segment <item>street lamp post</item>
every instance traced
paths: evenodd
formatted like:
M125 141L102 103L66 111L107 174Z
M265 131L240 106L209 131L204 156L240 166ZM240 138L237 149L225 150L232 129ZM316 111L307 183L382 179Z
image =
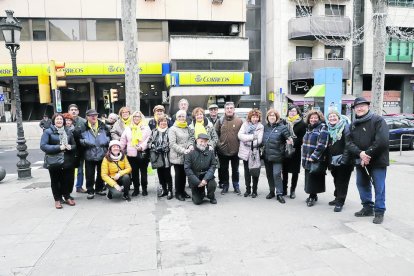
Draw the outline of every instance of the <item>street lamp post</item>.
M0 28L3 34L5 42L5 46L9 49L11 56L13 76L12 75L13 85L13 91L16 103L17 137L17 145L16 147L18 151L17 155L20 159L17 164L18 179L24 179L31 178L31 173L30 162L26 158L28 155L22 120L21 101L18 82L17 73L16 55L17 51L20 47L20 35L22 27L20 23L13 15L14 12L10 10L6 10L7 17L2 19L0 23Z
M355 68L360 65L360 62L356 62L353 66L352 71L352 75L351 80L352 84L351 89L351 94L354 95L354 76Z

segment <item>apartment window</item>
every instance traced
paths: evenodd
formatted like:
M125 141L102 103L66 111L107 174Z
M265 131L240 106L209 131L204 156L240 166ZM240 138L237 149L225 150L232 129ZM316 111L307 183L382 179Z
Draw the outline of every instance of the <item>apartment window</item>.
M344 57L344 47L338 46L325 46L325 59L343 59Z
M138 40L141 41L163 41L162 22L160 21L139 21L137 22L138 34Z
M176 64L176 70L210 70L210 62L208 61L177 61Z
M32 30L33 40L36 41L45 41L46 39L46 23L45 19L32 19Z
M297 5L296 8L296 17L302 17L312 15L312 6L301 6Z
M86 39L92 41L112 41L117 40L117 37L116 24L115 20L108 20L102 19L104 20L86 20Z
M80 25L79 20L49 20L49 28L50 40L55 41L75 41L80 40L80 36L79 25Z
M326 4L325 7L325 15L330 16L344 16L345 14L345 5L334 5Z
M248 6L256 6L256 5L260 6L261 4L261 0L248 0L247 3Z
M30 27L29 20L27 19L19 19L22 26L21 33L20 41L29 41L30 39Z
M217 62L213 61L212 63L211 61L211 69L214 71L241 71L245 70L245 63L241 61L223 61Z
M312 59L312 47L297 46L296 49L296 59L300 60L303 59Z

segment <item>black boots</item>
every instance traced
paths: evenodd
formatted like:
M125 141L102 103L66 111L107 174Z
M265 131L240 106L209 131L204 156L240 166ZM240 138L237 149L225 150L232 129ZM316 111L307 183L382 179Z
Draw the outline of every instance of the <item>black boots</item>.
M277 195L277 201L278 201L283 204L285 203L285 199L284 199L283 195Z
M384 213L375 213L375 218L374 216L373 223L376 224L382 224L382 223L384 219Z
M361 217L374 216L374 212L373 207L368 206L364 206L362 209L354 214L357 217Z
M307 205L309 207L315 206L314 205L316 201L317 203L318 198L317 196L313 197L310 197L306 199Z
M271 199L275 197L275 193L273 191L269 193L266 197L266 199Z
M246 186L246 192L244 193L244 197L248 197L251 193L251 189L250 185L248 186Z

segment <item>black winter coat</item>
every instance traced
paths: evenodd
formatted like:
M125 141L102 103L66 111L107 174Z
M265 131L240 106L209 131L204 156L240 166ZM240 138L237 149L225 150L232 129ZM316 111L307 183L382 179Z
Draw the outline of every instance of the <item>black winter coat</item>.
M203 179L208 182L214 178L214 174L217 164L214 152L207 149L202 152L194 144L194 150L189 153L190 154L185 155L184 165L184 169L186 174L188 178L189 186L193 188L198 186Z
M84 156L85 160L90 161L102 161L105 156L107 152L110 139L110 134L109 130L104 123L98 120L98 133L95 137L87 122L85 124L85 130L81 133L80 138L80 143L84 149Z
M352 123L350 131L350 150L353 154L355 159L359 159L359 154L363 151L372 158L369 164L372 167L384 167L389 166L389 130L388 126L383 118L375 114L373 114L371 119L367 120L357 120Z
M284 125L282 121L276 123L271 125L267 123L264 129L263 139L264 151L264 160L275 163L282 163L285 155L286 140L291 137L288 129L286 125Z
M354 164L354 159L352 153L349 151L350 147L350 136L349 125L346 125L342 133L341 138L342 139L338 140L333 144L331 143L333 142L331 137L329 137L328 150L328 157L329 163L331 162L332 158L332 156L341 155L342 155L341 165L350 165Z
M295 125L294 123L293 130L296 137L297 138L293 138L293 142L294 142L293 146L295 149L295 153L290 157L289 158L285 158L283 162L283 171L285 171L291 173L300 173L301 163L301 149L303 141L303 138L306 132L307 125L306 124L303 120L298 121Z
M61 145L57 128L53 125L44 131L41 137L40 145L40 149L47 154L56 154L62 152L60 148ZM65 131L67 135L68 142L71 146L71 150L64 150L64 159L63 168L67 169L68 168L74 168L76 165L76 144L73 135L71 131L65 127Z

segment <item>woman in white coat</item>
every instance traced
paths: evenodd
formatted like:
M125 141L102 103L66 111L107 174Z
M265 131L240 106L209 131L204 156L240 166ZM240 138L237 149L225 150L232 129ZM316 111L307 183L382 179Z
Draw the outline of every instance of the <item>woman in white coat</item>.
M258 150L258 149L262 142L263 136L264 126L260 122L261 116L261 112L257 109L253 109L248 113L246 122L244 122L240 129L238 133L238 138L240 142L238 157L243 160L246 191L244 194L244 197L248 197L251 193L252 198L257 197L257 189L259 177L253 176L250 173L249 169L248 160L251 154L252 150ZM251 182L253 182L253 187L251 187Z

